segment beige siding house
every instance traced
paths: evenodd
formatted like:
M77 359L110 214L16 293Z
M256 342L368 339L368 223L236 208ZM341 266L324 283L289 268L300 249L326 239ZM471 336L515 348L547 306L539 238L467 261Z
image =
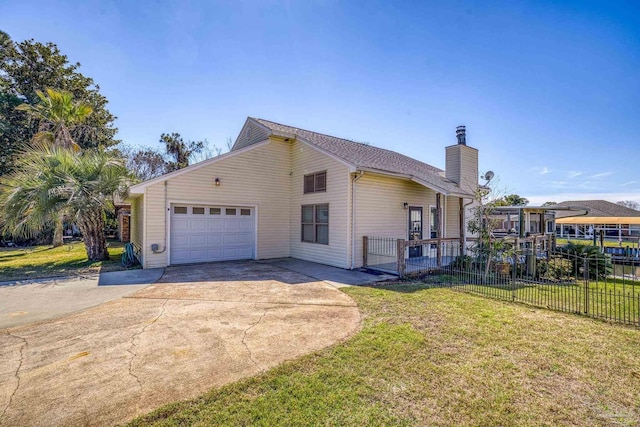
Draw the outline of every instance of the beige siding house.
M472 200L478 181L478 151L466 145L464 129L458 128L458 143L445 149L446 171L392 151L260 119L248 118L231 151L225 154L133 186L130 190L131 214L131 238L144 268L162 267L170 265L240 259L263 259L289 257L313 261L343 268L357 268L363 265L363 236L381 236L397 239L463 238L464 204Z

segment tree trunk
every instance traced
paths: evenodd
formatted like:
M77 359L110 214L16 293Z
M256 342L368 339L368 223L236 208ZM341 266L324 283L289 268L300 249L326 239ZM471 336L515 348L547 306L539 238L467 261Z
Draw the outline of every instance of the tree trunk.
M97 261L108 260L109 256L107 248L106 239L104 235L104 222L102 209L95 209L97 210L86 211L79 217L78 224L83 236L87 256L90 261Z
M63 239L63 223L64 215L61 213L59 213L54 222L54 232L52 244L53 247L57 247L62 246L64 242Z

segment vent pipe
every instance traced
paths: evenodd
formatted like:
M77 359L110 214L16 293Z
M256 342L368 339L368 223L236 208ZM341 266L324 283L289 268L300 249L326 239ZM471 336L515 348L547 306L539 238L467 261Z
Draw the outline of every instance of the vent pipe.
M456 131L457 143L460 145L466 145L466 129L464 125L462 125L456 127Z

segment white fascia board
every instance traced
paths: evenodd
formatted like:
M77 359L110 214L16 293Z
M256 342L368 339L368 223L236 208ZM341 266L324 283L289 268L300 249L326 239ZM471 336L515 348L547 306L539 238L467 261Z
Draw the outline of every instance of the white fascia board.
M462 198L471 198L475 196L470 193L466 193L463 191L451 191L445 190L436 186L425 182L417 178L413 177L412 180L413 181L426 187L445 195L446 196L450 196Z
M235 156L270 143L270 139L266 139L266 140L253 144L247 147L226 153L203 161L187 167L149 180L135 185L129 188L130 197L136 194L144 194L144 189L150 186L176 177L199 169Z
M134 194L129 193L126 198L123 199L123 202L130 204L136 199L142 196L142 193L138 193Z
M392 177L409 180L414 182L425 187L435 191L446 195L450 195L451 193L443 189L433 185L425 182L419 179L414 176L407 174L403 174L397 173L381 170L370 168L358 168L358 170L377 174Z
M295 135L291 136L291 138L295 138L302 143L335 160L339 162L348 167L350 173L356 172L358 170L354 164L350 163L336 155L331 153L300 137Z
M376 169L372 168L368 168L358 167L357 170L360 171L398 178L403 179L407 179L432 190L447 196L451 196L463 198L472 198L475 196L470 193L466 193L462 191L459 192L455 191L449 191L442 188L426 182L412 175L408 174L403 174Z
M418 178L414 177L411 178L412 181L421 185L425 187L447 196L451 195L451 192L442 188L426 182Z

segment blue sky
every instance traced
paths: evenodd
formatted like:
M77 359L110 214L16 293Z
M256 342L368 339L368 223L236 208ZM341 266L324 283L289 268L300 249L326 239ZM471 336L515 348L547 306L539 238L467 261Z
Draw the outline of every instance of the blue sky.
M119 138L131 145L157 146L160 133L176 131L190 139L205 139L219 147L238 133L247 116L255 116L398 151L436 166L444 167L444 146L455 143L455 125L467 125L468 144L480 149L480 170L494 170L504 191L527 196L533 203L591 198L640 201L639 153L640 72L640 3L620 1L505 2L273 1L195 1L0 1L0 27L18 42L27 38L55 42L70 59L82 63L81 72L95 79L110 102L109 109L118 116Z

